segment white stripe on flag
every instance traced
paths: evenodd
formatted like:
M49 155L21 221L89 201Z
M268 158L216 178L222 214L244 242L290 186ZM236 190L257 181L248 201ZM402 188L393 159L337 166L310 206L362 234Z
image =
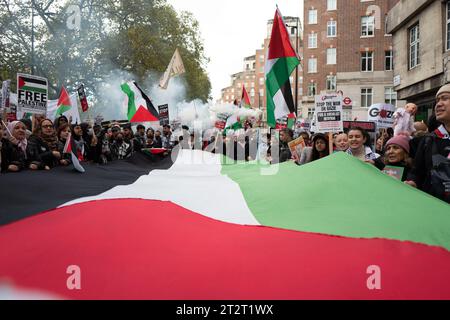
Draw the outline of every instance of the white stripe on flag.
M275 119L280 119L287 115L291 113L283 95L282 90L279 90L275 95L273 99L275 106L276 106L275 111Z

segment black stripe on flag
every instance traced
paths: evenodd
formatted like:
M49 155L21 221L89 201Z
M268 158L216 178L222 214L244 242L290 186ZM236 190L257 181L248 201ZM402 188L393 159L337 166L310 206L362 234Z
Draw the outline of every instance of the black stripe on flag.
M19 79L20 77L23 81L36 84L42 85L46 86L47 84L47 82L43 80L34 79L20 76Z
M291 114L294 113L296 113L295 106L293 98L292 91L290 83L290 79L288 79L285 84L281 87L281 90L287 105Z
M160 170L169 169L173 163L170 157L162 158L158 156L152 156L136 153L130 159L112 162L104 167L94 163L83 163L86 174L80 174L71 167L55 167L50 171L39 171L33 172L27 171L11 174L2 174L0 180L0 226L8 224L55 208L68 202L84 197L95 196L105 192L119 185L127 185L132 184L140 177L156 169Z
M159 119L159 112L158 112L149 98L143 91L135 81L134 84L138 89L140 92L143 98L146 102L148 111L155 117L158 119Z

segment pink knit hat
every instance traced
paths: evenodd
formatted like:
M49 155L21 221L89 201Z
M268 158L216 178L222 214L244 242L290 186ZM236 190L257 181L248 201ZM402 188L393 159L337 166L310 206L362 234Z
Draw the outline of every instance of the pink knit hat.
M399 135L393 138L388 141L385 147L386 150L389 145L395 145L399 146L404 149L407 153L408 155L410 152L410 143L409 145L410 140L408 137L401 135Z

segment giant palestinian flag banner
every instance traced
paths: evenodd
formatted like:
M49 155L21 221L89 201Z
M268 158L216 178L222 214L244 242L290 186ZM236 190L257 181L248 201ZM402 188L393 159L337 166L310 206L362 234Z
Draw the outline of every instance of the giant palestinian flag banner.
M276 127L276 120L288 116L289 120L295 118L295 105L292 95L292 91L290 83L290 75L300 63L299 59L290 41L290 37L282 17L281 12L277 9L274 19L271 37L269 45L265 68L266 78L267 104L267 110L268 114L267 121L269 126L273 128Z
M154 122L159 122L159 114L150 99L143 91L136 82L123 83L121 87L122 91L126 94L127 99L126 103L128 107L127 115L128 119L131 123Z
M18 111L25 113L40 114L46 114L47 101L48 97L48 82L46 78L30 75L17 73L17 84L18 106Z
M3 198L8 199L0 208L0 262L0 278L7 279L17 287L40 291L47 295L71 299L241 300L356 299L450 299L450 224L449 205L401 183L359 160L340 153L302 167L288 162L275 167L256 163L233 163L220 156L199 151L182 150L173 164L168 158L150 162L139 154L126 161L113 163L107 167L85 165L85 175L76 174L66 168L57 168L49 172L23 173L2 176L0 183ZM81 268L82 290L67 290L67 268L73 264ZM379 272L377 281L372 272Z

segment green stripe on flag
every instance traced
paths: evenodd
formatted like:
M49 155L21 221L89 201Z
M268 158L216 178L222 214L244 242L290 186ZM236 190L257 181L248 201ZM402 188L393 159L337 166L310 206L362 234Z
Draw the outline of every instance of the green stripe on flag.
M344 153L338 153L326 158L301 167L291 163L280 164L278 173L274 175L261 175L261 165L251 164L222 165L222 174L226 175L239 184L248 206L255 217L262 225L300 231L356 238L380 238L414 242L443 247L450 251L450 222L449 205L426 194L410 187L382 173L374 167Z
M266 76L267 100L267 105L268 117L267 121L270 127L276 127L275 110L276 107L273 100L276 94L281 88L289 79L291 74L299 64L299 61L297 57L290 57L288 58L279 58L272 68Z
M56 115L57 116L63 115L64 113L68 112L71 108L71 106L61 105L58 109Z
M47 90L45 89L32 87L26 86L23 87L19 89L23 91L28 91L38 93L45 93L43 94L47 93Z
M133 91L127 83L126 83L121 86L122 91L128 96L128 109L127 116L129 121L131 121L131 120L136 113L135 97L135 93Z

